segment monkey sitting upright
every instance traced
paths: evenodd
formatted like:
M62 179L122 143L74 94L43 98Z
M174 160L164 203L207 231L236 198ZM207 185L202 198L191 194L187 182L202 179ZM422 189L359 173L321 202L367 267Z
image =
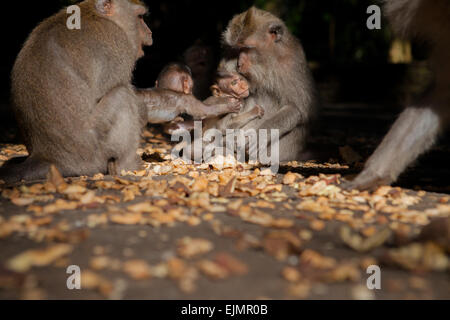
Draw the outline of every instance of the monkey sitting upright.
M247 99L242 112L251 108L250 102L264 107L265 114L262 118L250 121L241 129L268 130L278 130L280 140L272 141L270 135L267 140L267 145L279 150L279 161L301 160L311 120L318 106L318 101L315 86L301 43L289 30L282 20L269 12L252 7L248 10L232 18L223 34L223 46L229 53L224 58L234 62L233 69L246 78L250 85L250 96L251 100ZM248 154L256 154L260 146L256 143L248 146Z
M205 100L204 104L209 106L218 104L227 99L236 99L242 102L249 97L249 86L247 80L236 72L229 72L220 67L216 79L215 84L211 86L212 96ZM240 113L231 113L216 117L209 117L203 121L203 131L213 128L223 131L227 129L239 129L253 119L264 116L264 109L256 105L251 110ZM194 121L177 122L177 121L165 127L165 133L172 134L179 130L185 130L190 131L194 129ZM189 90L192 81L187 79L179 79L179 84L185 89L179 88L183 90ZM172 85L171 89L175 89L176 84L171 81Z

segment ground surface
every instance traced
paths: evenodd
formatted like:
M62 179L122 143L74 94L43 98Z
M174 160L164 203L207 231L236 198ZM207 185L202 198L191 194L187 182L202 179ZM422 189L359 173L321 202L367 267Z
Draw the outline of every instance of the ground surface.
M259 299L449 299L449 234L450 198L449 169L450 151L446 139L402 176L397 187L383 187L373 193L339 190L341 178L357 173L366 157L372 152L394 118L393 109L351 105L325 107L309 146L322 161L285 164L275 177L267 170L228 161L223 165L186 166L178 162L166 161L170 147L168 140L152 129L145 133L141 151L151 170L120 177L94 177L62 180L54 170L47 181L27 186L1 187L0 208L0 299ZM68 290L66 284L69 275L65 272L70 265L80 266L82 274L82 290ZM367 270L371 264L381 267L381 290L367 290ZM2 145L0 161L26 153L21 145Z

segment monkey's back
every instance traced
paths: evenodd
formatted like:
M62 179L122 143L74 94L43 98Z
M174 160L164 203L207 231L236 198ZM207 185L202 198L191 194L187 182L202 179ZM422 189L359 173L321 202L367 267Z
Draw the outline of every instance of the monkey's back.
M89 3L80 3L81 11L81 30L69 30L66 25L68 16L65 9L45 20L33 30L18 56L12 71L12 99L14 111L29 151L44 141L56 144L63 140L77 142L74 133L89 129L89 117L96 103L108 92L116 86L130 83L135 61L135 55L124 31L116 24L97 15L88 7Z

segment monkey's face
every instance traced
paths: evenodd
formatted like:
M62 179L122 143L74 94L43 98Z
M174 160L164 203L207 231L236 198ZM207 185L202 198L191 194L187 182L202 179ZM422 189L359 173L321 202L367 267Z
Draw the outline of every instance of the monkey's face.
M238 65L238 71L252 81L258 76L259 72L257 69L264 66L272 65L274 59L278 60L283 56L286 48L284 39L286 31L285 30L286 28L283 22L278 20L273 20L256 26L259 26L251 32L244 34L238 43L239 52Z
M146 46L150 46L154 43L153 42L152 32L144 20L145 15L147 14L147 10L145 7L139 6L135 9L135 14L137 17L137 27L139 35L139 48L138 58L140 58L145 55L144 54L143 47Z
M249 86L247 80L240 75L234 73L232 76L220 79L218 84L220 88L223 92L228 94L238 99L246 99L249 95Z
M153 43L152 32L144 21L144 17L147 13L147 8L138 0L95 0L95 9L100 15L113 21L122 28L122 29L127 35L129 39L137 50L137 59L144 55L143 47L152 45Z

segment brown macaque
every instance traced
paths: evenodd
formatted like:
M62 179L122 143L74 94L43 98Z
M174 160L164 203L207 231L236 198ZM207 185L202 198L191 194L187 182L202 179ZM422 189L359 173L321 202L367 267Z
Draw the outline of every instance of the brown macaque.
M351 182L343 186L349 189L374 189L382 185L393 183L404 170L421 154L428 150L434 143L439 133L448 127L450 119L450 64L449 60L450 52L450 2L446 0L386 0L384 10L394 29L400 36L407 38L416 38L421 41L428 42L431 46L430 66L434 75L434 80L432 85L416 103L407 107L394 124L389 132L375 152L368 160L363 171Z
M164 68L160 73L155 83L155 88L165 89L170 90L188 95L192 95L193 93L194 82L193 81L191 71L188 66L178 63L171 63Z
M191 70L194 83L193 93L198 99L203 100L209 97L210 93L209 89L214 79L215 67L215 60L213 50L207 45L203 44L201 40L197 40L195 44L188 48L183 55L183 61Z
M34 29L19 54L12 71L12 101L15 114L29 154L28 158L21 164L6 164L1 170L0 179L10 182L17 182L21 180L36 180L45 178L50 165L54 164L64 176L93 175L97 173L117 174L124 170L140 169L141 160L136 153L139 143L141 130L146 123L146 109L134 92L131 84L132 74L137 59L143 55L142 46L152 44L152 34L142 18L148 9L138 0L86 0L77 4L81 10L82 26L81 30L69 30L66 25L68 17L66 9L45 20Z
M232 112L239 112L241 108L241 104L239 100L230 98L218 101L212 105L206 105L194 97L192 93L194 83L193 83L191 71L187 66L177 63L171 63L162 70L157 79L154 88L148 89L136 89L137 95L143 100L148 112L148 122L157 124L183 120L179 116L183 114L191 115L195 119L203 120L207 118L214 117Z
M247 11L236 16L232 19L223 35L224 46L233 54L225 58L229 60L238 59L233 68L248 80L250 87L250 98L246 100L242 112L246 112L253 108L255 104L264 107L265 115L260 119L256 118L245 125L242 129L269 129L278 129L280 137L279 146L279 160L284 161L300 159L303 150L309 124L312 116L318 104L316 96L315 86L307 63L303 49L298 39L291 34L282 20L268 12L252 7ZM252 145L247 148L253 154L257 149L257 145ZM269 134L268 146L271 143Z
M242 101L248 98L250 94L250 90L248 82L243 76L236 72L228 71L226 67L222 63L219 67L218 75L215 83L211 88L213 96L209 98L204 103L208 105L226 97L233 97ZM228 129L239 129L251 121L257 118L262 118L264 115L264 109L257 105L254 105L250 110L236 114L231 114L220 117L208 119L204 120L203 129L206 130L213 128L220 130L224 132Z

